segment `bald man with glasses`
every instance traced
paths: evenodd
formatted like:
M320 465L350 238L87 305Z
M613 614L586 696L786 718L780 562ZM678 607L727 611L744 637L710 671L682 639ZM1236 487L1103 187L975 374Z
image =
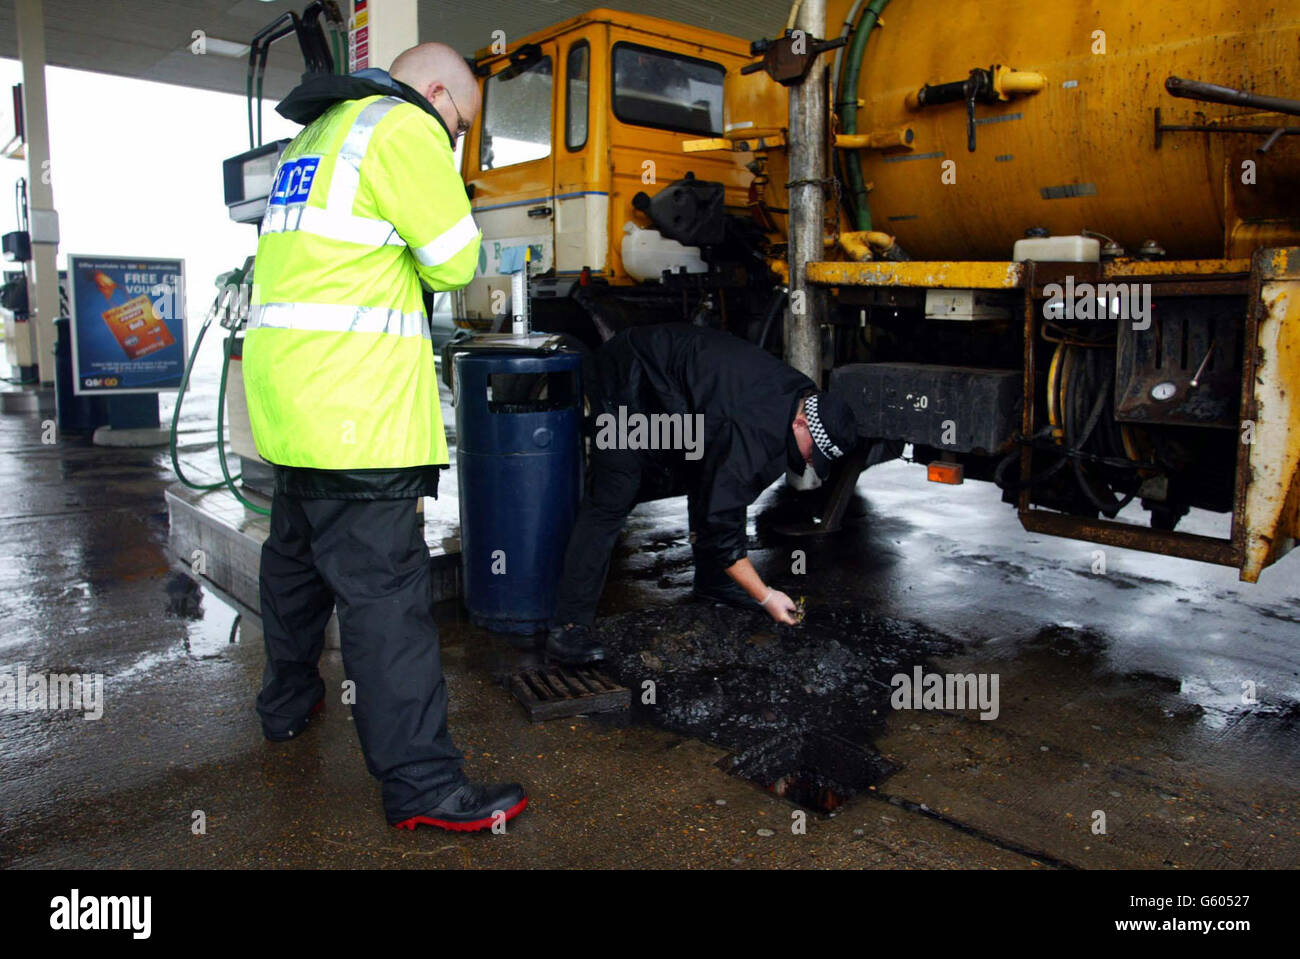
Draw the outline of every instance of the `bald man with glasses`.
M460 289L475 275L481 240L454 157L456 139L472 125L481 105L478 83L464 60L444 44L428 43L404 51L387 70L307 77L276 109L305 127L282 155L261 227L243 364L250 419L259 452L276 470L270 530L261 555L260 594L267 660L257 706L265 738L280 742L302 734L326 696L318 665L330 609L337 609L345 671L355 685L353 715L368 769L380 781L387 820L399 829L427 825L463 832L490 828L522 812L529 800L519 784L478 785L468 781L447 727L448 694L441 668L429 559L417 499L437 495L438 475L449 463L422 284L438 291Z

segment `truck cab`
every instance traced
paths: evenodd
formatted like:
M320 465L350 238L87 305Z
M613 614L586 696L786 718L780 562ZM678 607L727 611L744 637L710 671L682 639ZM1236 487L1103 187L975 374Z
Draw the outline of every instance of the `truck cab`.
M546 332L567 333L593 347L624 326L654 320L689 319L707 307L715 318L726 309L727 293L710 292L707 276L719 270L702 259L700 248L662 235L645 211L647 199L669 184L692 180L710 187L710 202L744 215L751 176L740 154L684 154L683 142L723 135L723 81L750 60L748 41L647 16L597 9L520 39L503 49L480 51L474 58L484 101L479 119L462 143L462 172L483 239L477 274L455 298L455 324L465 330L509 332L511 276L527 253L533 328ZM661 282L664 269L684 280L670 290ZM692 190L689 199L708 191Z

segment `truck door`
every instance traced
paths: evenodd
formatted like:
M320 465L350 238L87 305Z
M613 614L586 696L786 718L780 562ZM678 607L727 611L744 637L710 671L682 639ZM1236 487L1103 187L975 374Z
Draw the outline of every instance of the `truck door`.
M570 35L560 40L563 65L561 102L563 111L557 128L555 175L555 257L556 279L561 289L586 267L597 275L605 273L609 223L609 169L604 157L603 117L600 102L592 102L591 91L602 89L592 84L593 67L604 59L595 60L592 39L603 39L603 31L589 31L583 34Z
M557 42L551 41L541 44L529 44L493 66L493 74L484 80L482 116L466 146L465 168L475 219L483 234L478 273L463 292L461 316L475 329L509 330L510 298L510 267L531 247L532 275L553 269L555 242L555 152L557 121Z

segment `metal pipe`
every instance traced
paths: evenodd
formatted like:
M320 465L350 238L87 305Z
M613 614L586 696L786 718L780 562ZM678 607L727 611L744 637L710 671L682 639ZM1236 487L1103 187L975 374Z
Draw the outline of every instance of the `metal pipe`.
M529 296L529 268L531 260L531 246L525 250L524 261L519 271L511 276L512 299L512 335L518 338L527 338L531 333L531 316Z
M290 12L282 14L269 24L257 32L250 41L246 90L249 140L251 150L260 144L260 139L255 140L254 121L254 107L255 81L257 73L257 65L261 52L260 48L265 39L268 44L272 41L266 39L290 17Z
M797 19L803 0L795 0L790 10L785 27L787 31L795 27Z
M876 258L873 250L878 251L881 259L893 259L888 254L896 246L895 239L892 235L879 231L860 231L856 232L844 232L839 235L839 244L855 261L866 262Z
M1300 100L1256 94L1220 85L1170 76L1165 81L1166 90L1174 96L1208 102L1222 103L1235 106L1250 107L1284 114L1300 116Z
M850 150L865 149L874 150L911 149L915 131L910 127L900 127L895 129L874 131L866 134L836 134L834 146L838 149Z
M823 248L827 143L827 65L819 57L801 83L791 87L789 105L789 160L791 181L788 185L790 217L789 228L790 298L784 321L784 349L786 362L821 385L821 307L817 288L807 282L805 270L807 264L824 258ZM798 26L809 40L824 38L826 23L826 0L804 0L799 10Z

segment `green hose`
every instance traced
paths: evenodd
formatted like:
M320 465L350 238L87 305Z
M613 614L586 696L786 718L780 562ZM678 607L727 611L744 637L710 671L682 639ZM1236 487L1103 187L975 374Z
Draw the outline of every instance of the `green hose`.
M348 72L346 59L347 49L347 42L342 40L340 29L336 27L331 27L331 34L333 50L335 61L335 72L338 74L345 74Z
M217 430L218 442L217 446L220 466L223 478L230 491L245 508L264 516L271 516L271 511L252 502L241 493L236 484L236 480L240 476L232 477L229 471L225 450L224 433L224 414L227 379L230 360L237 331L232 328L223 346L223 362L218 397Z
M193 482L186 477L181 468L178 457L178 427L184 395L188 388L190 377L198 351L214 315L210 313L201 326L185 368L177 396L172 419L170 434L170 452L173 469L177 477L183 485L191 489L202 492L211 491L227 485L225 481L209 484L201 484Z
M254 139L253 110L253 73L251 65L248 75L246 85L246 99L248 126L249 142L249 148L251 152L256 146Z
M262 144L262 112L263 90L263 75L259 72L256 81L257 124L257 145L259 148Z
M262 515L270 516L270 511L248 500L239 490L237 484L242 474L230 475L225 450L224 410L229 364L237 331L232 328L223 345L223 362L218 395L217 428L217 449L223 480L209 484L198 484L186 477L181 468L178 455L178 428L183 401L199 349L213 318L217 315L226 292L232 284L227 282L201 326L184 370L173 413L170 434L170 452L173 469L180 482L186 487L203 493L226 487L245 508ZM243 272L229 275L242 283Z
M847 60L842 91L843 127L846 135L857 134L857 100L859 77L866 44L889 0L871 0L863 14L858 27L854 33ZM846 151L846 165L852 202L856 215L857 230L864 231L872 229L872 224L859 150Z

